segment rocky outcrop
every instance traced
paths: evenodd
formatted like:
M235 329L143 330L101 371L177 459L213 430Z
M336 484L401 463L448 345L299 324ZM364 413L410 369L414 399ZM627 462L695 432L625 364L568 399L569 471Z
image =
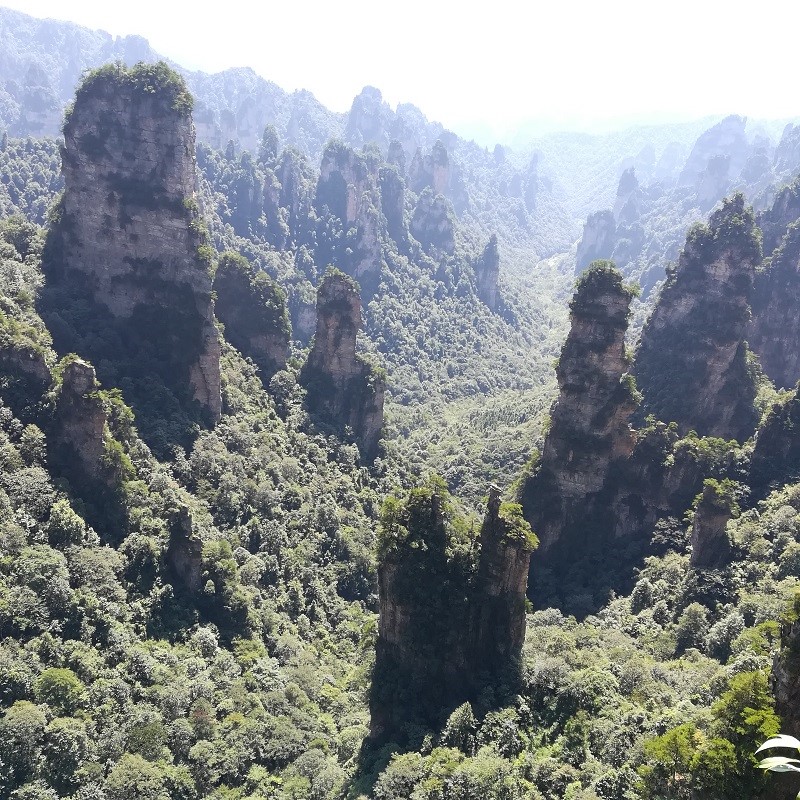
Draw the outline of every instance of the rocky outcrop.
M476 264L475 270L478 296L491 310L496 311L500 305L499 284L500 261L496 234L492 234L481 256Z
M163 63L155 65L140 64L129 70L116 64L101 68L84 79L64 127L63 171L65 187L59 218L51 230L45 266L49 283L80 291L87 300L109 312L117 336L134 352L150 352L163 380L181 394L190 385L192 395L213 422L221 414L219 338L215 327L211 289L212 251L205 238L195 199L195 136L191 116L191 98L181 78Z
M705 168L697 177L695 186L697 203L701 210L706 211L712 208L717 201L725 195L731 183L730 174L731 157L727 153L710 156Z
M169 524L170 537L166 555L166 560L174 579L178 585L190 592L198 592L202 586L202 541L200 535L195 531L191 510L184 504L180 504L171 516Z
M79 359L68 361L64 368L56 405L55 441L57 445L69 449L70 454L86 476L107 481L103 461L105 446L105 433L108 417L99 399L94 394L99 388L94 369L89 363Z
M493 486L479 538L470 540L442 482L434 478L402 499L391 498L383 508L379 538L379 615L375 673L372 686L370 735L374 740L400 740L408 723L436 726L443 721L440 716L466 700L475 699L483 687L505 683L512 691L525 632L525 598L530 554L537 542L521 515L520 506L500 503L500 491Z
M475 598L470 613L469 628L466 639L478 672L488 668L500 672L519 657L524 643L526 596L530 558L537 541L528 525L522 520L520 505L501 503L499 487L491 486L487 506L479 537L480 554L477 573Z
M421 194L429 189L435 195L441 195L451 201L456 211L460 214L469 204L469 200L460 170L451 158L444 140L449 137L444 136L433 145L429 152L425 153L420 149L415 152L408 171L409 188L416 194Z
M297 149L289 147L282 151L274 172L274 177L267 171L264 193L265 201L265 212L270 241L277 248L294 247L304 242L307 237L308 220L313 206L314 180L314 173L306 157Z
M381 212L381 199L378 187L378 163L364 154L356 152L341 142L332 142L325 148L316 193L315 203L318 215L324 218L327 212L338 218L344 235L339 244L331 242L330 253L318 251L317 256L321 263L332 263L367 286L370 294L376 286L382 267L382 243L385 221Z
M743 195L737 194L723 203L722 207L713 213L707 225L697 225L690 231L676 268L670 272L658 301L643 331L636 357L634 371L638 386L644 396L642 411L666 422L676 422L682 434L693 429L700 434L744 441L753 433L758 418L753 406L757 390L755 377L749 364L746 341L755 269L761 258L760 238L751 208L745 208Z
M441 141L437 141L429 153L423 154L419 149L415 154L409 169L409 178L411 190L418 194L422 193L426 188L430 188L434 194L447 195L450 183L451 175L449 155L445 146Z
M541 549L534 557L535 580L528 589L536 604L555 604L571 613L582 615L594 612L607 601L609 591L630 590L634 567L647 552L659 519L682 519L703 486L704 478L726 479L737 468L736 444L679 435L677 425L650 419L637 431L631 427L640 397L628 369L624 342L633 290L623 285L620 273L605 261L594 264L581 279L571 305L571 328L556 370L560 391L541 455L520 485L520 496L525 516L541 539ZM698 568L710 568L723 560L723 544L711 534L719 530L719 521L704 507L697 516Z
M424 251L433 258L439 260L453 255L455 248L455 217L452 210L452 206L446 198L440 194L435 194L430 188L426 188L422 193L419 198L410 223L410 231L413 236L422 246Z
M388 235L394 240L401 252L407 252L409 244L409 235L405 215L405 184L399 168L392 166L382 166L379 172L380 200L383 213L385 218Z
M290 332L285 293L266 273L253 267L243 256L229 251L221 256L214 281L214 289L217 295L216 308L217 316L224 325L226 338L239 350L254 361L259 368L262 380L266 383L278 371L284 368L289 355Z
M616 223L613 211L608 210L591 213L585 223L582 237L578 245L576 260L576 272L581 273L592 261L609 259L613 252L616 241Z
M796 388L789 397L775 403L767 415L757 434L750 465L749 483L753 500L763 499L771 491L785 485L800 480L800 394Z
M619 181L613 212L615 222L629 224L638 220L640 216L641 191L634 166L623 171Z
M55 393L54 411L48 434L49 457L54 469L67 480L88 506L87 510L94 523L98 520L107 523L99 528L105 529L109 523L119 523L122 512L118 496L119 484L133 476L133 468L119 441L115 439L110 427L113 401L101 391L93 366L87 362L74 356L67 356L55 370L60 377ZM130 410L124 409L129 416Z
M771 206L758 216L758 224L763 234L763 252L765 257L770 257L781 243L787 232L789 227L800 218L800 177L778 191Z
M784 129L779 143L776 149L774 162L776 171L780 174L787 174L794 175L800 168L800 125L795 125L788 123Z
M756 354L766 375L780 388L792 388L800 378L800 297L800 220L790 226L779 247L756 275L752 309L752 317L747 335L749 345Z
M301 381L306 388L309 410L324 424L330 425L342 435L348 428L354 441L358 444L363 460L371 460L375 457L383 425L383 411L385 388L385 377L382 370L356 351L356 338L361 325L361 303L358 286L350 277L335 269L328 269L317 291L317 323L313 346L301 374Z
M386 152L389 144L389 137L388 132L392 122L393 114L389 106L383 100L380 90L374 87L367 87L363 88L354 100L347 118L345 130L345 137L349 143L355 147L361 147L365 144L372 143L377 144L382 152Z
M696 187L700 185L712 159L721 157L725 160L725 175L733 179L739 176L749 155L749 149L745 130L746 118L733 115L724 119L703 133L697 140L679 177L679 185ZM715 172L722 170L722 161L716 168Z
M731 544L726 531L728 521L732 518L737 509L732 487L727 481L719 482L712 479L705 480L703 491L698 500L691 529L691 540L692 551L690 561L692 568L700 570L717 570L723 567L729 562L732 551Z
M595 496L605 488L616 465L631 456L635 440L629 421L637 406L638 397L628 370L625 339L633 291L623 284L621 275L610 262L595 262L582 277L570 305L571 327L556 370L560 395L552 410L550 427L537 469L521 489L525 516L539 536L541 544L540 558L546 558L551 550L561 552L588 544L580 539L589 535L589 528L579 524Z

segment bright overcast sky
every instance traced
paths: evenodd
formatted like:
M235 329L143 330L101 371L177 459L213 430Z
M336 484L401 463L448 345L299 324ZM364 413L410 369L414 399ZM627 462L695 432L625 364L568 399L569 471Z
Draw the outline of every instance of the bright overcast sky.
M316 1L192 3L152 0L85 2L81 0L0 0L1 4L38 16L65 19L118 34L143 34L158 52L185 66L211 71L246 65L286 89L307 88L333 110L345 111L362 85L377 85L390 103L413 102L429 116L457 130L482 124L498 133L529 119L574 120L657 117L695 117L731 112L778 119L800 115L797 62L798 0L762 0L746 3L733 0L604 0L585 0L460 2L360 0Z

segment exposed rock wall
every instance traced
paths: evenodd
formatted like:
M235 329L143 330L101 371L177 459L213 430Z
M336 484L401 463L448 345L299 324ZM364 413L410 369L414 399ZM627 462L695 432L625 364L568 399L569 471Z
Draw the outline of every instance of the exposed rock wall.
M800 218L800 177L790 184L783 187L779 190L771 206L758 216L758 224L763 234L763 253L765 257L770 257L782 242L790 226Z
M728 521L732 518L735 505L729 488L714 480L707 480L695 511L691 532L691 541L692 551L690 562L692 568L706 570L721 569L729 562L732 550L726 529Z
M745 208L743 195L737 193L711 215L708 225L697 225L690 231L676 269L670 273L657 303L643 331L636 357L634 370L638 386L644 395L643 410L666 422L676 421L682 434L694 428L699 434L743 441L753 433L757 420L753 405L756 394L755 378L749 366L746 341L755 269L761 258L760 238L751 209Z
M758 356L762 367L767 376L780 388L793 388L800 378L800 277L800 222L794 222L788 229L779 247L756 275L752 309L752 318L747 335L749 345Z
M493 233L475 267L478 296L493 311L497 310L500 303L499 284L500 260L496 235Z
M126 339L135 331L136 339L130 347L152 351L162 366L162 376L176 386L190 384L192 396L214 420L221 414L219 347L211 290L211 251L204 238L195 200L195 135L191 117L191 99L182 80L164 64L152 66L138 65L130 70L112 64L90 75L81 86L64 128L63 170L65 185L60 217L52 232L46 267L49 281L82 288L90 300L108 310L120 329L127 326Z
M796 389L788 398L774 404L757 434L750 465L750 473L748 482L751 487L753 500L763 499L770 491L786 484L800 480L800 392Z
M587 218L582 237L578 245L576 260L576 272L580 273L593 261L611 258L616 241L616 223L613 211L607 210L593 213Z
M400 169L393 166L385 166L380 169L379 176L381 207L386 220L387 232L398 246L401 252L406 252L409 244L409 236L405 216L405 186Z
M628 422L637 406L637 393L627 373L628 363L625 348L625 338L633 293L623 283L620 273L608 262L596 262L581 278L571 304L571 327L556 370L560 392L551 414L551 423L537 471L522 489L524 513L541 540L541 558L554 548L561 550L581 545L571 538L589 535L587 531L573 525L585 512L590 499L604 488L616 463L629 458L636 440Z
M525 633L525 600L530 554L537 543L518 506L501 504L497 487L492 487L484 521L477 542L464 537L463 520L458 520L444 486L434 480L384 509L381 525L381 547L379 573L379 629L376 666L370 705L372 738L385 740L403 735L403 728L408 722L435 726L454 706L476 697L482 688L507 682L512 690Z
M318 214L324 216L325 207L341 221L344 245L338 247L332 244L329 258L324 251L316 256L322 256L322 263L332 263L361 282L371 294L377 284L382 267L382 242L385 236L386 221L381 211L381 194L379 189L378 161L356 152L340 142L331 142L324 152L316 192L315 202Z
M747 138L745 133L746 117L731 115L708 130L698 138L682 171L679 180L681 186L698 186L702 181L711 160L717 157L726 158L725 173L735 180L740 174L749 154Z
M216 314L225 326L226 338L243 353L253 359L260 369L262 381L268 382L273 374L284 367L289 355L290 332L285 293L271 278L251 265L245 258L235 253L224 253L220 260L214 281L214 289L217 295Z
M385 378L382 371L356 352L356 341L361 322L361 302L357 284L348 276L337 270L329 269L317 290L317 321L314 343L300 378L308 390L307 398L310 410L322 420L342 432L349 427L364 459L369 461L375 457L383 425L383 409L385 389Z
M442 259L452 255L455 250L455 219L451 205L445 196L435 194L430 188L426 188L420 195L411 220L410 227L411 234L420 243L427 254L436 259Z
M64 369L56 405L54 440L55 445L66 450L62 457L63 461L73 460L87 478L109 482L103 462L106 427L108 419L101 402L93 395L99 389L94 368L84 360L76 359L68 363Z

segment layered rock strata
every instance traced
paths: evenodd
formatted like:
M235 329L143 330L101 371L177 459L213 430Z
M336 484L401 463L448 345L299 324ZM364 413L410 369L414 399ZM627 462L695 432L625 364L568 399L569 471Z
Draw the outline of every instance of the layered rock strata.
M212 252L206 240L197 209L195 185L195 134L191 117L191 98L181 78L163 63L126 68L115 64L96 71L85 78L64 126L63 172L65 188L58 220L51 231L45 267L50 284L69 286L109 312L120 339L133 351L148 351L166 384L191 387L191 395L213 421L221 415L219 344L211 292Z

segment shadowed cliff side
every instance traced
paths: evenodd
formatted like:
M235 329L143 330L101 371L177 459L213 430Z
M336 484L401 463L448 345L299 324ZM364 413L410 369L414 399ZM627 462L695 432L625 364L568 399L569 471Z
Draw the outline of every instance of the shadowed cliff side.
M440 478L430 478L426 484L401 497L389 497L383 507L379 536L379 627L375 670L370 701L372 741L393 741L403 746L413 738L415 729L438 729L455 707L466 701L476 701L486 687L492 687L497 697L515 690L519 657L525 635L525 595L530 554L537 542L518 505L500 503L499 490L493 487L479 534L456 510Z
M751 208L745 207L743 194L735 194L710 216L709 224L699 224L690 231L676 269L670 272L656 306L643 331L634 366L637 383L643 394L642 414L651 414L666 422L676 422L681 433L693 430L700 434L744 441L754 432L758 418L753 406L757 391L757 371L751 363L746 342L755 269L761 258L761 237Z
M307 401L310 413L321 423L330 426L340 435L350 438L358 444L363 461L374 460L383 425L383 410L385 386L385 373L365 356L356 352L356 338L361 325L361 302L358 285L353 279L338 270L330 268L326 273L317 291L317 326L312 348L300 375L301 382L307 389Z
M212 252L199 218L195 194L195 136L191 116L192 100L181 78L164 64L126 68L115 64L90 73L80 86L64 127L65 143L63 153L64 194L54 214L43 261L47 282L41 309L59 352L85 352L97 366L104 383L120 385L135 408L144 435L158 450L183 437L176 431L167 432L162 418L171 404L185 436L194 421L215 422L221 414L220 375L220 347L211 292ZM171 402L162 402L159 415L147 408L156 395L171 394Z
M630 456L635 442L629 421L639 402L635 386L627 373L628 361L625 349L625 335L634 291L623 283L621 275L610 262L596 261L581 277L570 305L571 327L556 370L560 393L551 415L551 423L539 464L520 489L525 515L539 535L542 545L536 561L559 561L562 554L590 544L589 530L580 523L592 499L606 486L614 464Z
M778 387L791 388L800 380L800 302L800 222L795 221L788 228L776 250L756 275L753 302L753 316L748 333L748 341L754 352L758 354L765 373Z
M228 251L221 256L214 280L214 289L217 295L216 308L217 316L225 326L226 339L243 353L251 358L259 368L262 381L266 384L276 372L284 367L289 355L290 330L285 293L265 272L257 270L242 255Z
M536 607L553 605L579 616L594 612L606 602L610 593L629 590L636 565L647 552L658 549L657 541L685 514L702 488L704 478L725 479L736 473L738 459L737 443L692 434L681 438L676 423L666 424L651 418L637 431L630 426L641 397L628 370L625 338L633 289L625 285L612 262L595 262L579 280L571 307L571 328L556 370L560 390L542 452L520 484L519 493L525 517L540 536L542 546L533 559L534 580L528 590ZM723 543L725 523L700 515L696 539L707 556L699 556L698 569L717 567L729 555Z

